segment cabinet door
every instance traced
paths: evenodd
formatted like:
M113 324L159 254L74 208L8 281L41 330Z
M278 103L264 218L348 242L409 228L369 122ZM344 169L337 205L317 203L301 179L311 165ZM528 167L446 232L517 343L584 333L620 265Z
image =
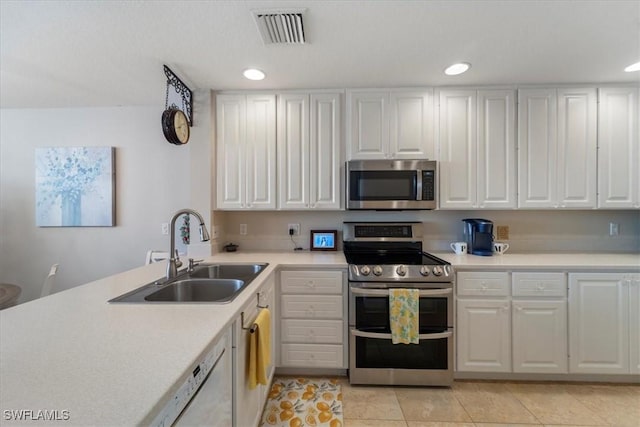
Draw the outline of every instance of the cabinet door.
M217 166L216 170L217 184L217 209L239 209L243 207L245 196L245 159L244 148L246 140L246 97L242 95L217 95L216 100L216 126Z
M388 110L389 98L388 92L349 92L347 94L347 102L349 107L347 119L347 133L348 137L347 146L347 159L386 159L388 154L389 126L389 114Z
M630 275L629 284L629 331L630 337L629 341L630 349L630 372L633 374L640 374L640 275Z
M558 183L558 200L560 207L583 208L596 208L596 198L597 134L597 97L595 88L579 89L558 89L558 169L557 173Z
M233 409L234 415L233 419L235 427L257 426L259 422L264 402L263 396L264 394L263 385L259 385L253 389L249 389L248 376L247 377L248 367L249 345L250 334L248 330L243 329L242 318L238 317L235 321L233 343L234 356L233 360L234 364L233 373L233 390L234 394ZM258 313L257 303L257 299L255 296L243 307L245 327L249 327L251 323Z
M445 90L440 92L439 147L440 171L440 208L471 208L476 206L477 163L476 136L476 92L463 90Z
M278 96L278 122L277 133L279 188L278 197L278 209L303 209L309 207L309 182L310 150L309 127L309 96L305 94L286 94Z
M456 327L457 339L457 371L511 372L511 334L510 303L507 299L497 300L475 300L457 299L457 323Z
M330 93L326 94L311 94L310 144L310 161L309 168L310 174L309 178L310 184L310 208L317 209L340 209L341 201L341 191L342 185L340 169L341 163L341 124L340 93Z
M640 180L638 164L640 164L640 146L638 131L639 114L638 109L638 103L639 93L637 88L600 88L599 92L598 135L598 207L609 208L624 208L639 207L640 201Z
M275 95L247 95L247 105L246 148L245 152L246 160L246 208L253 209L275 209L276 205L275 195L276 191L276 129L275 114L276 110ZM230 167L226 164L225 169Z
M516 170L515 113L515 92L511 90L486 90L478 92L478 125L477 148L478 171L477 176L477 207L482 208L516 208Z
M624 274L602 273L569 273L569 337L570 373L617 374L629 373L629 318L628 287L625 287Z
M333 319L343 319L343 297L340 295L282 295L280 310L282 318L303 318L312 319L316 318Z
M282 344L282 367L324 368L346 368L343 358L343 345L321 344Z
M286 294L341 294L344 288L343 283L343 273L340 271L316 271L296 270L286 271L280 273L281 280L280 287L281 293Z
M555 89L529 89L519 91L518 128L518 185L519 191L518 206L525 208L536 208L557 207L557 197L556 193L557 183L557 100Z
M389 153L392 158L401 159L435 159L435 154L433 138L433 90L424 91L395 91L390 93L390 138Z
M258 299L257 304L261 307L265 307L270 310L271 320L270 324L271 326L271 353L271 363L267 370L267 377L270 384L275 371L276 363L276 350L277 342L276 337L278 321L277 320L277 316L275 290L275 277L273 274L262 287L258 295ZM263 391L266 398L266 394L268 391L268 387L263 386Z
M536 301L528 300L513 300L512 307L513 316L512 320L513 332L513 372L544 373L568 373L567 313L567 300L557 300Z

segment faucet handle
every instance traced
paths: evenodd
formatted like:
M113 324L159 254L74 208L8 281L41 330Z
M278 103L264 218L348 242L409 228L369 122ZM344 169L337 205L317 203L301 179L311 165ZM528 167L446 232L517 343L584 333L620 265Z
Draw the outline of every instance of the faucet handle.
M180 268L183 264L181 260L180 259L178 250L176 248L175 253L175 262L176 268Z

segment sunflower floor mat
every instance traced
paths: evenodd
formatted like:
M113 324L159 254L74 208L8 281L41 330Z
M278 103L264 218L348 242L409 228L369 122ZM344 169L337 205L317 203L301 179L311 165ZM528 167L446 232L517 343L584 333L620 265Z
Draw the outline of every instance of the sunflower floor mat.
M342 427L344 423L341 386L337 379L275 378L271 388L260 425L262 427Z

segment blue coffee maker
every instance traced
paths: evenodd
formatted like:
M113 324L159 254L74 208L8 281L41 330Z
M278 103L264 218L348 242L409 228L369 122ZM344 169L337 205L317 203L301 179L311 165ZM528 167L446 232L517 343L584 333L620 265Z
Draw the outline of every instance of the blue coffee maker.
M485 219L463 219L464 225L464 235L467 246L467 253L482 256L493 256L493 244L494 240L493 233L493 222Z

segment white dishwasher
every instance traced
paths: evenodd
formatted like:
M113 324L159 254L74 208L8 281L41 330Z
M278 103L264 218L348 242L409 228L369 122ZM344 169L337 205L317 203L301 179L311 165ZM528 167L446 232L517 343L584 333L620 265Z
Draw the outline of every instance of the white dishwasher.
M224 334L215 344L212 349L195 368L192 373L161 411L151 424L152 427L190 426L228 427L232 425L232 370L231 347L231 333L228 329Z

